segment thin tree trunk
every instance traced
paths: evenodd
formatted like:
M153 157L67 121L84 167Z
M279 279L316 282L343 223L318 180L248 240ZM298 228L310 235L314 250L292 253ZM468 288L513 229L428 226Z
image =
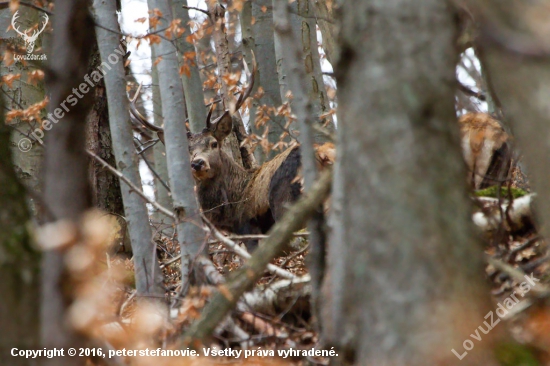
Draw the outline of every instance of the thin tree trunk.
M151 46L152 72L152 93L153 115L153 123L157 126L162 127L163 122L162 115L162 103L160 95L160 89L157 65L155 65L156 57L155 50ZM169 181L165 145L159 142L153 148L155 171L167 185ZM155 177L156 199L157 202L164 207L172 207L172 200L169 192L165 186ZM163 222L167 219L170 224L171 220L166 218L162 213L156 212L154 216L157 221ZM170 236L173 231L169 230L164 232Z
M188 10L183 8L183 6L188 6L187 0L173 0L173 9L175 18L183 20L180 25L186 30L181 37L176 40L176 45L179 52L179 56L180 66L184 66L184 71L181 76L184 91L187 110L191 132L196 133L201 132L205 126L206 116L206 110L204 104L204 94L196 60L196 51L193 43L188 43L187 38L190 34L190 29L188 24L190 19ZM192 60L185 60L188 56Z
M283 116L278 116L274 113L282 104L276 63L273 28L273 13L271 0L261 0L257 1L246 1L241 15L241 26L243 33L243 47L248 65L252 71L252 52L254 52L258 65L258 70L256 74L253 95L261 87L263 91L262 99L252 99L250 114L249 128L252 133L262 136L265 128L269 128L267 138L270 144L275 144L280 140L286 120ZM271 150L266 153L261 148L257 148L254 154L260 164L276 156L280 151ZM269 118L268 122L261 127L255 126L257 110L261 106L265 106L268 110L261 114L261 118ZM256 20L252 26L252 19Z
M117 164L117 169L135 185L142 185L138 169L138 161L133 141L126 88L123 56L126 51L117 33L110 31L119 29L116 13L116 0L95 0L93 5L97 23L102 27L96 27L97 41L103 63L110 66L105 76L105 82L109 104L109 115L114 152ZM136 281L137 296L157 296L162 298L164 294L162 273L156 255L156 248L152 241L151 232L146 206L142 199L132 192L127 185L123 184L121 188L132 247Z
M315 19L313 9L310 8L311 5L310 0L298 0L291 4L292 9L296 10L297 16L291 16L291 22L293 25L294 29L298 30L301 36L303 51L303 58L302 60L307 77L307 91L313 107L314 116L318 119L321 124L326 124L328 130L332 132L334 128L333 120L331 115L327 115L323 118L319 118L330 111L330 105L323 79L321 67ZM315 142L327 142L326 136L314 131Z
M313 4L316 20L322 35L322 43L325 54L329 62L334 66L336 62L337 47L336 40L337 31L333 15L333 8L335 1L331 0L310 0Z
M162 103L168 170L174 210L180 221L177 225L178 240L181 246L182 260L182 274L184 286L188 285L187 282L190 260L205 252L207 247L203 245L204 234L200 226L201 222L198 205L194 189L194 181L191 172L187 140L183 118L185 107L182 84L179 80L177 55L174 45L166 39L162 39L160 43L153 45L156 54L163 55L163 59L157 64ZM160 30L172 21L171 9L171 2L167 0L149 0L149 5L153 8L157 8L163 15L163 21L159 24Z
M207 0L208 10L211 22L214 24L213 36L215 47L218 70L218 80L221 86L221 90L225 108L229 109L236 103L235 99L228 86L226 80L231 74L231 57L225 30L225 8L216 0ZM246 135L243 121L237 112L232 115L233 121L233 128L234 132L229 135L226 140L231 148L231 153L234 160L248 169L256 166L254 155L250 154L246 146L241 146L242 141Z
M83 96L68 112L64 113L61 121L49 125L51 130L47 131L44 170L44 201L55 220L67 220L77 225L81 216L92 204L88 173L88 159L85 153L85 122L93 97L78 90L80 84L85 82L84 77L88 69L91 48L89 45L94 43L93 22L88 12L87 1L61 0L56 2L56 16L53 22L52 50L47 81L51 97L49 107L51 113L64 112L59 106L71 95ZM66 309L71 302L63 288L68 285L63 252L54 249L44 253L42 263L42 296L41 300L42 336L43 347L51 348L80 348L83 344L84 340L70 329L65 319ZM42 361L48 365L74 365L82 363L78 358L64 357ZM45 243L53 238L45 237L42 239Z
M363 365L464 365L451 350L464 353L463 342L484 320L484 315L494 309L490 305L488 291L483 284L482 252L472 228L470 205L464 183L465 170L461 155L454 105L456 52L454 15L449 4L436 0L411 1L397 0L356 2L349 0L342 4L340 44L342 53L337 69L339 104L338 152L332 198L332 233L329 243L329 268L325 304L327 324L323 336L339 348L339 363ZM494 330L466 356L466 364L495 365L489 339L499 333Z
M283 50L284 64L288 76L289 86L294 95L293 104L293 110L299 123L300 129L299 137L302 160L305 193L309 192L317 175L317 163L313 145L314 141L314 135L313 126L315 119L313 111L312 95L307 93L307 87L309 83L309 78L303 63L304 57L301 47L293 31L290 18L290 5L280 0L273 0L274 20L275 30ZM326 236L323 228L324 224L323 208L321 204L308 223L308 228L310 233L309 240L311 249L308 259L308 265L312 278L313 296L312 303L316 320L320 322L318 307L318 302L324 270L324 263Z

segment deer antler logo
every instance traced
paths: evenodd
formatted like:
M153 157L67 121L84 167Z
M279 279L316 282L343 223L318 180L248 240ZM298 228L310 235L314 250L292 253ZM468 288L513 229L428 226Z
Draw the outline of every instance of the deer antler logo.
M27 46L27 53L32 53L34 49L35 43L38 37L44 30L48 22L49 18L47 14L43 14L44 18L44 22L40 30L35 29L31 35L27 34L28 30L21 32L16 25L16 19L19 18L18 11L16 11L12 18L11 24L13 28L19 35L23 37Z

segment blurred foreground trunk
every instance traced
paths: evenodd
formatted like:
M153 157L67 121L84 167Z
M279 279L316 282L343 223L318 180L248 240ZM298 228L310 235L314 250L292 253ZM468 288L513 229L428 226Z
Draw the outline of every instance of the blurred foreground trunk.
M491 310L488 292L483 283L482 250L473 234L469 201L464 183L465 173L461 155L454 105L455 67L457 56L454 46L456 33L454 15L448 3L436 0L410 1L399 0L354 2L349 0L342 3L340 45L342 54L337 69L339 100L338 152L332 196L332 235L329 245L329 269L325 295L324 338L339 349L338 362L361 365L457 365L462 363L451 350L464 354L463 342L485 320L484 315ZM489 338L498 333L493 331L467 353L462 364L494 365Z

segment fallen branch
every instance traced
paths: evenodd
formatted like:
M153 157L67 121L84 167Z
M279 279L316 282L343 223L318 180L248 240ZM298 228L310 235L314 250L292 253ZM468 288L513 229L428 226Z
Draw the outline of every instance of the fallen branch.
M252 258L248 251L242 248L236 243L225 236L219 231L215 228L213 224L203 215L202 215L205 222L209 227L212 234L222 243L242 258L248 259ZM285 270L270 263L267 265L267 269L272 273L284 278L289 279L296 279L295 275Z
M523 282L527 279L524 277L528 276L525 272L510 265L500 260L487 256L487 262L498 270L508 275L510 278L519 283ZM531 288L530 292L538 297L548 297L550 294L550 289L546 284L537 283Z
M258 240L265 239L269 236L268 235L264 235L258 234L255 235L253 234L249 235L230 235L226 236L227 239L240 241L238 240ZM306 238L310 235L309 232L299 232L291 234L295 237L302 237Z
M308 193L303 195L295 204L290 207L281 220L276 223L269 232L269 236L257 250L248 262L239 270L233 273L227 283L218 287L218 290L214 293L210 302L203 310L200 319L193 323L183 335L181 347L186 348L192 343L196 345L205 342L206 338L210 336L216 327L236 305L242 295L251 288L260 277L271 260L281 252L292 237L292 233L302 228L308 220L329 195L332 179L332 171L328 168L320 175L320 179L313 185Z
M238 303L237 308L243 312L250 311L259 312L263 314L276 314L276 308L285 308L289 306L287 299L304 298L311 295L311 278L308 274L293 280L281 280L273 283L266 287L259 287L250 292L244 293L242 300Z

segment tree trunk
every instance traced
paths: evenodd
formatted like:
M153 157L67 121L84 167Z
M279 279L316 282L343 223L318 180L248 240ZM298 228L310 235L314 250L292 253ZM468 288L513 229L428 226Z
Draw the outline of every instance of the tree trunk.
M197 200L195 196L194 181L192 176L188 148L188 143L185 130L184 121L181 117L185 109L182 84L179 80L177 55L174 45L168 40L162 39L160 43L153 45L156 54L164 55L162 61L157 64L159 79L160 91L162 102L168 170L174 210L179 220L177 226L178 240L181 246L182 260L182 275L184 286L188 286L187 282L190 260L203 253L207 247L203 245L204 234L200 226L201 222ZM163 16L163 21L159 23L160 30L167 26L172 21L171 12L171 2L167 0L149 0L150 7L159 9Z
M206 116L206 110L204 104L204 94L196 60L196 51L193 43L189 43L186 38L190 35L190 29L188 24L190 19L188 10L182 7L188 5L187 0L173 0L173 4L174 18L183 20L180 25L186 30L181 37L176 40L176 45L178 49L180 65L184 67L184 71L181 76L184 91L187 110L191 132L196 133L201 132L205 126Z
M119 29L116 13L116 0L96 0L93 5L96 17L96 22L103 27L96 27L97 41L103 63L111 65L105 76L105 82L109 104L109 115L114 152L118 170L136 186L141 186L141 180L138 169L138 161L133 141L130 119L128 100L126 94L126 88L123 55L127 52L121 43L119 35L109 30ZM129 226L129 232L131 240L136 281L137 296L156 296L162 299L164 295L163 278L156 255L156 249L152 241L148 215L145 202L133 192L127 185L122 185L122 192L126 216Z
M333 14L333 7L335 2L332 0L310 0L313 5L315 14L322 36L322 43L325 54L329 62L335 67L337 50L336 39L337 32Z
M310 0L298 0L291 4L292 9L296 10L297 16L291 16L291 21L295 30L299 31L301 38L303 56L302 60L307 77L307 90L309 98L312 104L313 114L323 126L326 124L328 131L334 132L334 125L331 115L326 115L330 110L330 105L323 79L320 60L316 27L315 16L313 11L310 7ZM326 136L314 131L315 142L327 142ZM319 118L324 115L325 117Z
M323 336L340 349L339 362L362 365L464 365L451 350L464 353L463 342L484 320L483 316L492 309L487 290L483 283L482 250L473 233L470 206L464 183L465 170L461 154L454 105L456 51L454 14L448 3L436 0L410 1L398 0L357 2L348 0L342 4L340 44L342 53L337 69L339 92L338 152L332 198L332 234L329 244L329 269L325 300L326 322ZM467 364L495 365L490 348L489 335L467 354Z
M162 103L160 95L159 79L157 67L154 63L156 59L156 54L151 46L152 70L152 92L153 114L153 123L157 126L161 127L163 123L162 116ZM153 148L155 171L167 185L169 181L165 145L159 142ZM172 201L168 189L155 177L156 201L164 207L172 207ZM153 217L158 221L162 223L166 221L172 224L172 220L168 218L160 212L156 212ZM171 236L174 230L170 229L164 233Z
M550 93L550 59L549 54L550 44L543 30L547 23L545 17L537 18L533 14L546 14L548 5L544 2L514 2L508 1L503 3L489 0L478 2L470 2L471 8L475 13L476 18L482 25L477 47L490 89L502 107L504 114L509 121L519 147L524 154L525 162L528 168L534 191L542 197L550 196L550 179L548 169L548 158L550 154L550 147L548 143L550 136L550 116L548 112L547 100ZM550 217L550 201L546 200L537 200L536 206L540 213L542 235L546 237L550 234L547 222Z
M87 149L93 152L107 162L112 166L116 165L113 149L109 121L107 99L104 80L103 79L95 85L94 94L94 103L91 111L88 115L86 125ZM120 184L117 178L106 170L95 161L90 160L90 165L89 172L93 195L94 206L106 212L117 215L117 217L124 217L124 208L121 193ZM90 62L89 73L96 69L101 63L101 58L96 44L94 47ZM116 248L122 250L131 251L131 248ZM126 230L125 223L120 229Z
M32 149L23 151L18 146L29 133L39 126L39 121L28 122L15 119L8 122L12 129L12 136L10 144L12 148L12 160L17 174L21 183L26 187L37 193L41 191L41 167L43 156L43 147L41 143L33 141ZM33 65L24 65L20 62L12 62L13 60L6 60L0 64L0 78L10 73L15 74L21 74L20 78L14 81L11 87L5 84L1 86L5 93L1 95L7 108L12 109L25 109L45 98L44 82L37 79L35 83L29 82L30 73L38 69ZM0 10L0 39L4 46L16 47L21 52L17 54L22 55L26 53L25 44L22 38L10 27L11 19L14 14L7 8ZM25 6L20 6L18 10L19 17L17 21L21 29L25 29L43 21L43 13ZM42 208L38 202L31 200L31 207L38 220L42 220ZM36 40L35 51L44 52L41 46L45 33ZM37 61L38 67L45 65L43 61Z
M291 25L290 12L291 5L278 0L273 0L273 8L275 17L274 26L282 49L289 82L289 86L294 95L293 104L293 110L299 123L300 131L299 137L302 160L302 168L304 180L304 193L308 194L317 176L317 163L314 148L314 135L313 126L315 122L315 116L313 112L312 94L308 93L309 78L307 66L303 63L304 55ZM324 258L326 250L326 237L324 229L324 216L321 204L308 223L309 241L311 249L308 259L308 267L311 275L313 291L312 307L315 318L319 321L319 314L318 301L325 264Z
M51 97L48 111L62 116L62 121L49 124L51 130L47 131L44 170L44 202L53 216L53 221L66 220L77 225L81 215L92 205L88 173L88 159L85 153L85 122L92 100L92 96L76 89L82 84L89 65L90 45L94 43L93 22L89 14L86 1L62 0L56 2L56 16L53 22L52 50L47 81ZM83 344L83 339L68 328L65 316L70 300L64 286L68 286L63 252L54 249L44 253L42 263L42 338L43 346L49 348L80 348ZM78 358L65 357L45 360L44 365L75 365L83 362ZM70 95L78 97L76 105L66 112L60 107ZM54 238L44 237L42 241L47 242ZM58 121L55 115L52 119Z
M236 100L229 87L226 80L231 74L231 55L229 49L226 33L225 20L225 8L216 0L207 0L208 10L210 19L214 26L213 35L214 45L215 43L216 58L218 69L218 81L221 86L221 90L223 102L225 109L231 109L231 106L235 104ZM248 152L247 146L240 146L246 134L243 122L237 111L232 114L234 132L229 135L226 139L226 146L231 147L229 152L234 160L246 168L246 169L253 168L256 164L254 156Z
M270 144L275 144L279 141L286 122L284 116L277 116L275 112L282 104L276 63L273 28L273 13L271 0L261 0L257 1L246 1L241 15L241 27L243 34L243 47L248 65L252 71L252 52L254 52L258 65L253 92L254 95L261 86L263 90L263 95L261 99L253 99L251 104L249 128L252 133L262 136L265 128L269 128L267 138ZM260 164L272 158L282 151L271 150L266 153L262 148L256 148L255 153L256 158ZM260 114L260 121L256 120L259 107L263 107ZM261 126L256 126L256 122L261 122L266 118L268 123L261 123ZM252 19L256 20L252 26Z
M11 357L11 348L28 349L40 349L40 256L31 245L31 237L28 231L30 216L26 201L25 189L19 180L13 167L10 143L11 129L5 124L3 98L0 98L0 187L0 234L0 290L4 299L0 302L0 322L2 329L0 336L0 364L18 366L37 365L39 361L33 361L20 357Z

